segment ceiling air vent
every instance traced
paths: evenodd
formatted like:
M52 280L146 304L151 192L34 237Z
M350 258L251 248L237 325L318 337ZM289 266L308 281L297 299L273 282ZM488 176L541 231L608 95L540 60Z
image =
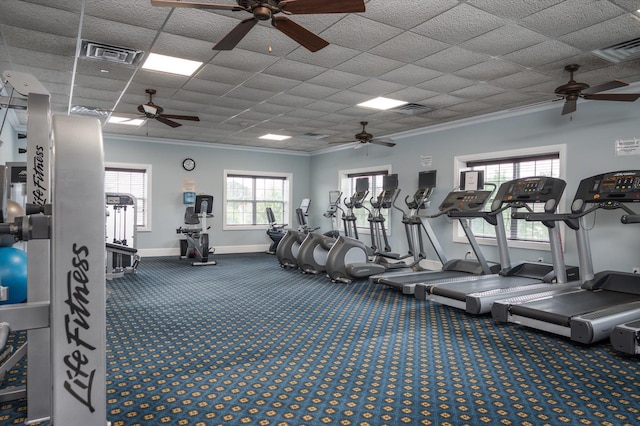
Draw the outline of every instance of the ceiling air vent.
M616 44L603 49L592 50L592 53L612 63L618 63L635 59L640 58L640 37L635 39Z
M104 44L87 40L82 40L82 45L80 55L80 57L111 62L128 65L136 65L142 57L144 52L140 50Z
M433 108L424 105L413 103L409 103L387 110L389 111L409 115L418 115L424 113L429 112L433 110Z

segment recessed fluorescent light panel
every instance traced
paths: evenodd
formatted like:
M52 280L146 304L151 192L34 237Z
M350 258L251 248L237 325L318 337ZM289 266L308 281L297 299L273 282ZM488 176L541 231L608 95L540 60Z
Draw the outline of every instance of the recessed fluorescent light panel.
M139 126L143 124L145 120L145 119L136 118L136 119L129 118L123 117L111 116L108 121L108 123L115 124L123 124L128 125Z
M265 135L258 137L261 139L273 140L280 141L285 140L291 138L291 136L282 135L272 134L265 134Z
M370 108L381 110L386 110L407 104L407 102L403 101L386 98L382 97L376 98L356 105L361 107Z
M174 57L151 53L142 66L143 69L147 69L157 71L182 75L191 76L202 64L202 62L195 61Z

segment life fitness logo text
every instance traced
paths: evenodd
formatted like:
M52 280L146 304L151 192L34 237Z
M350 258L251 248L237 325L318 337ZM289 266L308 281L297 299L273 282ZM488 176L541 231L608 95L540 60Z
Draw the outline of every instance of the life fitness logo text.
M95 409L92 403L93 384L96 371L92 366L92 355L97 349L87 341L93 336L89 321L91 316L90 291L90 281L88 275L90 264L88 259L89 255L89 247L74 243L72 249L71 269L67 272L66 289L66 297L65 304L68 309L64 316L66 336L69 352L64 357L65 370L66 376L64 386L65 390L93 413Z

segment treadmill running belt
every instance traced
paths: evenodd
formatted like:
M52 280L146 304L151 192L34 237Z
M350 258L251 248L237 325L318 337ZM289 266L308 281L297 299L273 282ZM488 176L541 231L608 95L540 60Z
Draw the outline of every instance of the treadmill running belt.
M535 279L523 277L508 277L496 276L491 279L478 280L465 282L458 282L441 285L437 285L430 288L431 294L446 297L457 300L466 300L466 296L473 293L479 293L492 290L516 287L531 284L537 284L541 282L539 279Z
M606 291L597 291L579 290L575 292L566 293L543 299L536 300L519 305L513 305L509 308L511 314L538 320L549 323L569 327L571 318L578 315L584 314L617 305L632 302L635 300L640 300L640 296L626 293Z

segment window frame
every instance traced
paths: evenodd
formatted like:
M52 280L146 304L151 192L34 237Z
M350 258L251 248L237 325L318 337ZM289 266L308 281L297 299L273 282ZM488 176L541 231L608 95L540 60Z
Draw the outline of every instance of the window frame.
M350 175L363 175L357 177L366 177L367 174L372 174L376 172L385 172L389 175L393 173L391 164L386 165L372 166L352 169L340 170L338 172L338 186L342 194L342 199L347 198L351 196L349 183ZM388 209L383 209L382 213L385 218L385 227L387 236L391 236L391 228L390 224L392 219L392 212L393 208ZM363 234L370 235L370 227L368 221L363 224L356 222L357 230L358 234ZM370 204L366 206L371 210L370 199L378 197L378 194L373 194L369 193L365 202ZM339 205L344 208L344 204Z
M138 169L145 169L146 185L146 191L147 195L146 200L146 208L144 212L145 220L145 226L136 224L136 232L152 232L152 164L133 163L113 162L105 162L104 165L105 175L107 168L112 168L125 170Z
M227 223L227 199L228 179L229 175L238 176L254 177L258 176L263 177L271 177L280 179L284 179L287 194L285 194L284 206L284 210L283 214L285 223L292 223L292 211L291 207L292 203L293 173L256 171L238 170L225 169L223 172L223 207L222 212L223 226L223 230L227 231L254 230L264 230L269 224L241 225L232 225ZM257 201L254 198L253 202Z
M566 144L551 145L516 149L485 153L462 155L454 157L454 187L459 187L460 172L468 168L466 163L494 160L498 161L502 159L513 158L523 158L557 154L559 158L559 178L566 181ZM546 251L550 250L550 246L549 242L518 240L509 240L508 241L508 248L515 248L533 250L541 250ZM452 227L452 238L455 243L468 243L463 231L459 223ZM476 237L479 244L484 245L497 246L496 238ZM566 194L564 194L558 204L557 212L562 212L566 211ZM565 242L565 226L560 227L561 240ZM563 248L567 245L563 243Z

